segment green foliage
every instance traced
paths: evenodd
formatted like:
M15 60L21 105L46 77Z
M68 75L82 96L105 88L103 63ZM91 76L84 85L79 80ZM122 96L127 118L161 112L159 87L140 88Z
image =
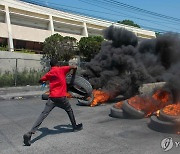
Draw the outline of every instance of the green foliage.
M15 85L14 84L14 80L13 75L11 72L6 71L6 72L2 74L1 72L0 75L0 87L11 86Z
M122 20L124 21L120 21L116 22L118 23L131 26L141 28L139 25L134 23L133 21L129 20Z
M104 40L103 37L99 36L92 36L88 37L82 37L79 42L78 45L79 50L78 52L81 56L85 57L86 62L87 61L89 61L93 58L94 58L95 55L100 52L101 46L102 41Z
M39 80L43 73L39 71L33 70L27 71L29 70L25 70L21 72L18 72L17 75L17 82L16 84L21 86L28 85L37 85Z
M1 45L0 47L0 51L8 51L8 46L5 46Z
M35 51L30 50L26 49L22 49L20 50L14 50L14 52L26 53L31 54L35 54ZM0 46L0 51L8 51L8 46L2 46L4 45Z
M48 59L55 58L59 60L60 61L68 61L72 58L74 57L76 48L76 39L72 37L64 37L57 33L56 34L49 36L51 37L46 38L43 44L43 54L44 52L43 58Z
M21 72L16 72L18 73L13 72L9 72L7 71L3 73L0 73L0 87L10 87L15 85L15 78L17 78L16 83L17 86L35 85L39 85L38 80L39 82L40 77L45 73L41 71L31 70L27 71L29 70L26 70L26 69Z
M161 33L159 32L155 32L156 36L157 37L161 35Z
M35 54L35 52L31 50L25 49L21 49L23 50L15 50L15 52L26 53L31 54Z

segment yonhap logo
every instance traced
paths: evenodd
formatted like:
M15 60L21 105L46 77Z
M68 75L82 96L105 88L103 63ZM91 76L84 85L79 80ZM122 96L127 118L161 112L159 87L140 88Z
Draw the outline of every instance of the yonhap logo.
M172 149L174 147L178 148L179 146L180 148L180 142L176 141L173 142L173 139L170 137L166 138L161 141L161 149L162 147L163 151L167 151Z
M161 142L161 148L165 151L167 151L173 148L173 141L171 137L170 137L163 139Z

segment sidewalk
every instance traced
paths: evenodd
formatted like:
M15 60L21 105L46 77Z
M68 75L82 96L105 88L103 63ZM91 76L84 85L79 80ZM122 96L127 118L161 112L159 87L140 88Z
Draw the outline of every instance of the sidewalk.
M20 99L34 97L41 96L44 92L48 91L48 87L45 87L42 91L41 86L25 86L23 87L12 87L0 88L0 100L5 100L16 99Z

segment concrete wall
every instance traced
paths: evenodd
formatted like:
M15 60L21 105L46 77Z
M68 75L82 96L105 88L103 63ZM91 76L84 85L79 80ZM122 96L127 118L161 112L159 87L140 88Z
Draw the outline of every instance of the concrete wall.
M11 71L11 72L16 69L16 65L18 69L18 71L21 71L25 69L23 68L29 69L27 70L31 69L40 70L42 69L42 65L40 64L40 60L42 56L43 55L33 54L22 53L12 52L4 51L0 51L0 71L3 72L7 71ZM16 63L17 61L17 65Z
M44 42L45 38L49 37L51 34L51 32L46 30L39 29L26 27L19 26L15 25L12 25L12 35L14 39L25 40L39 42Z
M8 33L7 24L3 23L0 23L0 37L8 38Z

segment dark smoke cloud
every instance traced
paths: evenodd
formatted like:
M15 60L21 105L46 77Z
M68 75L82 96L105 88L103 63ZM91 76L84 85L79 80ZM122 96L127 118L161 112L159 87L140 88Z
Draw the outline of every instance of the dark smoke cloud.
M127 31L124 29L119 29L118 27L110 26L109 28L104 31L104 37L108 40L112 40L112 45L115 47L119 47L123 45L126 45L124 46L129 45L136 46L138 42L137 38L135 34L129 31Z
M121 94L128 97L135 95L138 91L139 86L145 83L164 81L168 82L171 88L179 95L180 89L180 39L178 35L173 33L168 33L161 36L155 39L145 40L138 44L137 45L138 39L132 32L119 28L111 26L104 31L104 36L107 41L103 41L100 53L95 56L87 65L87 70L84 76L87 77L95 89L99 89L100 88L110 93L114 96Z

